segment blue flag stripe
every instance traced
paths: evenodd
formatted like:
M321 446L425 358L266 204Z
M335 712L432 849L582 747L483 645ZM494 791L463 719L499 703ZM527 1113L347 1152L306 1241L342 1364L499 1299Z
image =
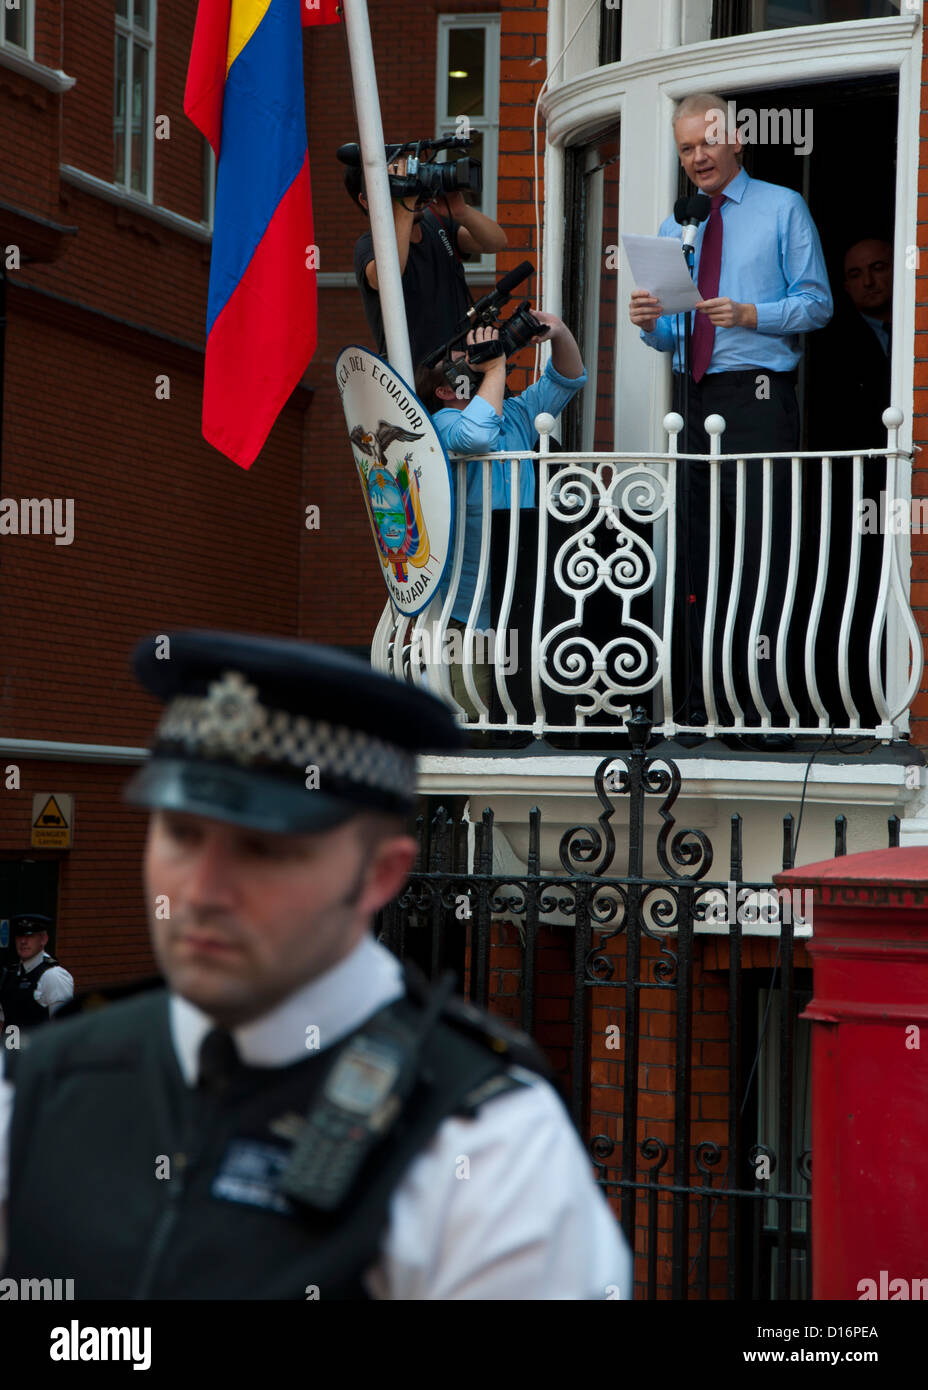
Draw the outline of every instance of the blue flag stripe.
M303 165L307 150L300 11L294 0L273 0L266 15L228 72L224 93L222 138L217 176L216 203L207 316L207 334L238 285L282 199Z

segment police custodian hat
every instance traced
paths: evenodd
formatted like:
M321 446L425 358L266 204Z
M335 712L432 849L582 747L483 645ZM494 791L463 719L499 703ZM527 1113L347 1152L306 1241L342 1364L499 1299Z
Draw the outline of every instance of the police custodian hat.
M12 932L14 936L37 934L41 932L48 932L53 925L53 920L48 916L36 913L21 913L13 916L9 919Z
M415 804L417 753L461 748L464 739L449 709L430 694L372 670L367 664L334 649L303 642L207 631L183 631L142 640L134 651L133 668L140 683L166 704L148 763L129 781L124 794L128 802L152 808L183 811L277 834L327 830L366 810L408 814Z

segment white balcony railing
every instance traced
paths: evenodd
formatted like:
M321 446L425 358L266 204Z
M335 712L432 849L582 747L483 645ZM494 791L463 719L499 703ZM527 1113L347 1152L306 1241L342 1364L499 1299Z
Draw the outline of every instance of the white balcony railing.
M909 605L910 457L897 446L901 411L884 412L888 447L859 453L730 456L720 452L724 421L717 415L706 420L712 451L709 455L677 455L680 415L664 417L670 443L665 454L550 453L551 416L538 416L539 453L497 454L483 460L483 507L476 583L462 632L451 621L462 573L467 458L454 459L456 510L455 545L445 592L413 620L403 618L388 604L374 637L371 660L381 669L432 690L451 703L468 729L599 735L621 728L635 705L647 706L657 732L835 734L892 738L903 732L922 671L922 641ZM692 463L702 467L708 488L707 533L699 543L708 553L708 583L695 600L703 630L685 633L687 597L676 574L687 539L677 513L678 473ZM512 507L491 513L490 458L512 460ZM519 510L518 472L537 463L537 508ZM785 594L772 622L766 598L775 562ZM477 630L484 595L490 597L492 624ZM479 666L490 657L489 692L479 689ZM725 486L734 508L726 515L722 499ZM706 718L693 715L693 689Z

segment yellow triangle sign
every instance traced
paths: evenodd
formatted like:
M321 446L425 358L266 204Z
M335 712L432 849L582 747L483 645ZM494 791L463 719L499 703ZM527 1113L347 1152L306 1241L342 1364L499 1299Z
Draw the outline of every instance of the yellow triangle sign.
M59 807L54 795L51 795L37 817L33 824L33 828L51 827L66 829L68 824L64 815Z

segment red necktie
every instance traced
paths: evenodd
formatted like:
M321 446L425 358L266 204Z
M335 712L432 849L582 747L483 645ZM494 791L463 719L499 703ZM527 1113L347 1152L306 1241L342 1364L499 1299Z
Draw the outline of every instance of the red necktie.
M723 227L720 208L727 195L719 194L711 198L711 211L702 246L698 276L698 287L702 300L718 298L721 263ZM699 382L709 367L714 345L715 327L706 314L697 311L692 338L692 372L694 381Z

